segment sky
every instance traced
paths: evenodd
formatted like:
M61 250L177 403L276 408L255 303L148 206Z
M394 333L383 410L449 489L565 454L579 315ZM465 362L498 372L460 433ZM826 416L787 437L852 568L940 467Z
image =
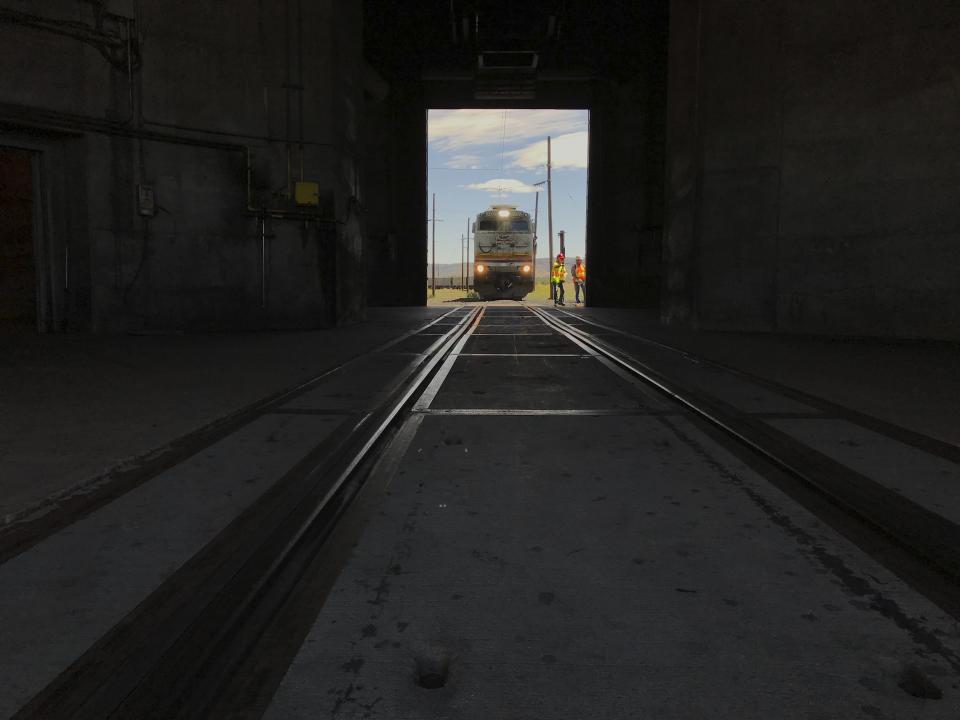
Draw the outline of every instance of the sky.
M515 204L522 210L534 214L536 183L546 179L546 137L551 135L554 246L557 253L559 246L557 231L565 230L567 256L584 255L585 241L588 141L588 112L584 110L517 110L461 109L457 110L430 110L428 114L428 178L427 199L428 219L431 211L431 194L436 193L436 258L438 263L461 262L461 236L466 232L467 220L495 203ZM542 185L539 200L538 257L547 257L548 247L546 186ZM430 222L426 226L429 245Z

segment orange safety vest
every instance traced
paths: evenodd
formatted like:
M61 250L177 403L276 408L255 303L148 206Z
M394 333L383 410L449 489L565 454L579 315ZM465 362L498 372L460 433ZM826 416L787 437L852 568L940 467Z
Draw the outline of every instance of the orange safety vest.
M581 263L574 266L574 276L577 281L584 282L586 277L585 264Z

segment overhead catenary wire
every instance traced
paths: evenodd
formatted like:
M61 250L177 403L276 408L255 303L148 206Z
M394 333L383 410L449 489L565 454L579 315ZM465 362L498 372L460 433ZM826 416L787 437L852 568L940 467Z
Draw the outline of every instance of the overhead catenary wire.
M499 179L503 179L504 154L505 146L506 123L508 110L504 110L502 118L501 139L500 148L499 171ZM502 184L498 188L498 196L503 199L504 195Z

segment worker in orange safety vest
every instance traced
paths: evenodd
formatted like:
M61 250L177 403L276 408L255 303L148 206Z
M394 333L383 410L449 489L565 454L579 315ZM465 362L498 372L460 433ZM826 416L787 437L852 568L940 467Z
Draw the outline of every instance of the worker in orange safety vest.
M572 271L573 280L575 289L575 304L579 305L581 302L581 291L583 295L583 301L585 304L585 292L586 270L582 257L577 256L575 260L575 265Z

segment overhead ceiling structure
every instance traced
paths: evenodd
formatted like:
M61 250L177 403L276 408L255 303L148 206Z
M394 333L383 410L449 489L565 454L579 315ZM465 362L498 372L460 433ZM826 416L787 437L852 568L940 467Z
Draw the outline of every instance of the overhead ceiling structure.
M640 63L647 61L644 34L652 15L662 3L613 0L602 5L584 0L544 0L520 3L507 0L436 0L412 5L394 0L366 0L365 43L367 58L386 77L408 80L425 77L472 76L475 86L474 97L479 100L534 100L538 81L564 76L617 78L634 76Z

